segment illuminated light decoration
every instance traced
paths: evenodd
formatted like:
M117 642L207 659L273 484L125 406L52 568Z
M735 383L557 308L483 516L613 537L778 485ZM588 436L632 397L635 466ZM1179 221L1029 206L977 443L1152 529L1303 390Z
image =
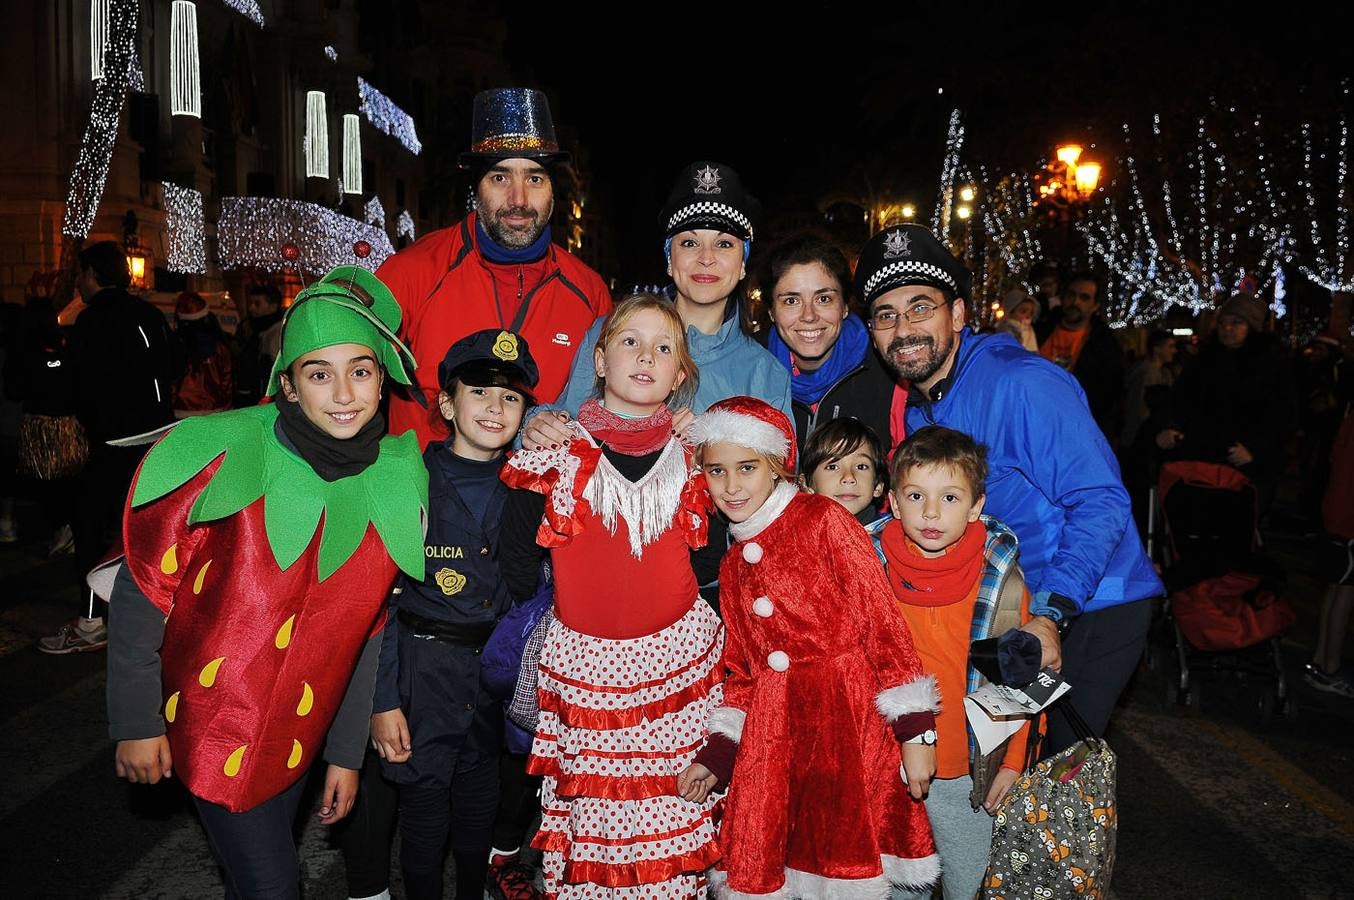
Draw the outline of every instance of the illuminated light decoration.
M350 194L361 194L363 189L361 143L360 132L360 119L355 113L343 115L343 149L342 192Z
M248 18L261 28L265 25L264 17L260 8L256 0L224 0L225 4L241 14Z
M1299 271L1308 279L1333 293L1354 293L1354 268L1349 257L1350 243L1349 231L1351 217L1348 192L1348 145L1349 131L1347 119L1342 115L1339 122L1338 143L1334 153L1336 168L1335 202L1330 212L1335 224L1334 248L1322 235L1320 212L1314 187L1312 130L1310 124L1302 127L1303 169L1299 185L1305 189L1305 214L1308 219L1310 242L1300 255L1310 262L1299 265ZM1318 154L1323 161L1332 155L1328 149ZM1330 197L1330 190L1321 193ZM1347 86L1343 92L1348 96L1349 91Z
M254 267L270 271L282 271L295 268L314 273L323 273L339 265L358 265L373 271L395 251L384 230L353 219L317 204L287 199L248 197L227 197L221 199L221 214L217 224L219 264L226 270ZM353 248L360 240L370 244L370 254L364 258L357 256Z
M327 111L325 93L318 91L308 91L306 99L306 129L303 146L306 162L306 177L329 178Z
M397 222L397 237L406 237L412 242L415 238L415 228L414 223L410 214L406 209L400 213Z
M121 111L134 74L135 46L139 22L139 0L107 0L107 37L102 58L103 66L101 76L96 83L90 117L82 136L80 148L73 168L63 217L62 232L66 237L84 240L88 235L99 207L118 132Z
M326 45L323 52L328 59L332 62L337 62L338 58L338 54L334 46Z
M378 196L374 196L365 204L363 218L366 223L382 229L385 228L386 213Z
M186 274L205 274L207 270L206 264L203 197L198 191L166 182L162 184L166 213L166 230L169 240L166 267L169 271Z
M983 228L989 239L986 245L988 256L984 269L984 295L996 296L1002 293L1013 283L1019 283L1033 294L1037 286L1028 281L1029 272L1045 255L1042 245L1032 227L1037 218L1035 190L1029 174L1011 173L996 182L995 187L984 192L980 206L980 217ZM979 179L983 184L992 183L980 167Z
M173 0L171 11L170 77L171 83L171 114L201 117L201 88L196 5L190 0Z
M376 128L395 138L407 149L415 155L421 153L422 145L417 136L415 122L411 117L385 95L359 76L358 87L360 102L359 109Z
M1105 315L1112 326L1144 325L1159 320L1171 306L1184 306L1196 313L1213 307L1216 301L1244 288L1258 294L1268 289L1282 261L1290 255L1288 231L1269 173L1269 160L1260 137L1260 120L1255 120L1254 154L1240 146L1243 132L1231 132L1238 143L1224 151L1203 117L1197 121L1195 150L1185 159L1189 189L1178 195L1168 178L1161 181L1160 217L1151 216L1127 124L1123 128L1127 150L1120 169L1127 174L1127 184L1113 184L1126 198L1122 208L1108 194L1080 227L1092 254L1100 258L1108 270ZM1153 117L1153 137L1161 139L1160 118ZM1268 208L1261 208L1255 203L1256 183ZM1156 170L1169 170L1158 152Z
M960 111L956 109L951 112L946 141L946 149L942 165L937 202L932 221L932 230L943 237L949 230L954 194L954 184L958 174L959 156L964 140L964 130Z
M109 26L109 0L90 0L90 37L91 59L91 79L97 81L103 77L104 65L104 55L108 44Z

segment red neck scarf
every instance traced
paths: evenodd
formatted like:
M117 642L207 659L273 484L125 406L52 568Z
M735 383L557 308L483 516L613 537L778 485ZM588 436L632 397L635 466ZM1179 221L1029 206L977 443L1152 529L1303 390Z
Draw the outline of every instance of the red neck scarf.
M980 519L970 523L961 538L938 557L927 557L905 533L899 520L895 518L887 523L881 532L881 547L888 563L887 573L898 600L911 605L932 607L948 605L965 599L970 596L981 572L987 531Z
M665 404L651 415L643 418L625 418L605 408L597 398L585 402L580 409L577 420L595 440L626 456L643 456L661 449L672 436L672 414Z

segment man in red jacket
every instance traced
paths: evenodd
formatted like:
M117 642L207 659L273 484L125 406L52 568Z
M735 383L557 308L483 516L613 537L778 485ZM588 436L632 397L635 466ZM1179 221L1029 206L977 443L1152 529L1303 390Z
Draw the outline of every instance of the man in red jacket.
M403 310L404 338L419 364L417 389L430 399L437 395L436 366L453 342L482 329L499 328L526 337L540 370L536 401L551 403L563 388L580 342L593 321L612 310L610 293L599 275L569 253L552 244L549 223L555 202L550 166L567 163L568 154L559 150L547 101L539 91L509 87L481 92L474 100L471 150L461 156L460 165L477 178L475 210L457 225L430 233L386 261L377 272L398 300ZM393 396L390 408L390 432L395 435L414 428L422 445L446 437L447 431L434 402L426 408L405 397Z

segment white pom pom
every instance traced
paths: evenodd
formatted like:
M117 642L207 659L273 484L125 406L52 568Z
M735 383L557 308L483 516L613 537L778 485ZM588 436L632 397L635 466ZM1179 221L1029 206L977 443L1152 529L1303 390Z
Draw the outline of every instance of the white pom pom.
M743 559L750 564L756 564L760 562L763 557L763 549L757 542L749 542L743 546L742 553Z
M753 604L753 610L756 615L764 618L768 618L772 616L774 612L774 603L767 597L763 596L757 598Z
M783 672L787 671L790 665L790 658L785 652L777 650L770 653L767 658L767 663L770 668L777 672Z

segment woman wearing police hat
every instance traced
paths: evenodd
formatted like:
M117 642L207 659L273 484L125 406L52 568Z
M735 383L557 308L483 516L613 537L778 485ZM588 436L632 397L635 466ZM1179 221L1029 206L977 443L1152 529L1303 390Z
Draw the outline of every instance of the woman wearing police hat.
M669 293L686 328L687 346L701 374L692 409L697 415L719 400L738 395L755 396L791 416L790 374L770 353L739 328L739 305L760 206L731 167L714 161L697 161L679 172L660 217L668 274L673 280ZM581 404L596 392L591 352L603 327L599 320L582 340L567 387L552 409L576 414ZM565 441L571 436L563 424L569 416L538 414L526 424L523 444L531 449Z

